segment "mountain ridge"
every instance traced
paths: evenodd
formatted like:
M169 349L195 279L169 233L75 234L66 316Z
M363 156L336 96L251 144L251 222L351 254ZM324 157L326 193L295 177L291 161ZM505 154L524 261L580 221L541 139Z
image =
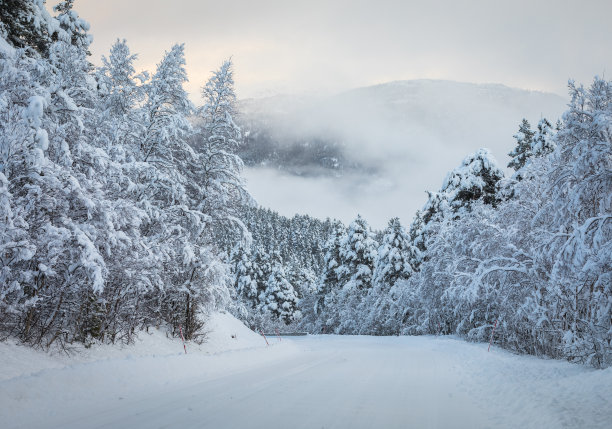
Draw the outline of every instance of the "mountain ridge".
M555 93L515 88L498 83L483 84L448 80L417 79L394 81L356 88L331 95L292 95L282 94L260 98L239 100L240 122L246 132L247 140L239 152L248 167L272 167L297 175L328 175L335 176L357 171L376 173L379 169L378 162L372 162L369 152L378 138L374 128L389 130L395 145L416 135L425 136L420 139L440 141L464 137L466 127L476 126L480 118L506 130L499 138L508 140L516 132L507 125L518 124L524 116L535 122L547 113L550 120L554 123L568 101ZM393 144L385 149L394 152ZM382 157L379 152L374 158ZM491 132L489 138L496 138ZM364 149L368 156L363 156Z

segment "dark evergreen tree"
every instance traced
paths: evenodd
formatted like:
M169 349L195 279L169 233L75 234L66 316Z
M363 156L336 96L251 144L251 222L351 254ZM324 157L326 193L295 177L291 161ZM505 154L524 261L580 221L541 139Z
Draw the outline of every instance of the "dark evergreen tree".
M524 119L519 126L519 131L513 136L516 140L516 147L507 155L511 158L507 168L512 168L517 172L515 176L517 180L521 180L522 178L519 172L525 165L532 154L533 139L535 132L531 130L531 126L527 120L528 119Z
M551 124L545 117L538 122L537 130L534 134L531 151L532 157L538 157L545 156L553 152L556 146L553 139L554 133Z
M517 171L524 167L529 157L530 157L533 144L533 138L535 134L531 129L531 127L527 119L523 119L519 127L519 132L513 136L517 142L516 146L508 155L512 158L508 165L509 168L512 168Z
M92 55L88 50L93 38L88 32L90 27L88 22L80 18L77 13L73 10L74 0L63 0L53 8L57 14L56 18L59 22L62 31L55 33L53 39L56 40L60 38L87 53L87 55Z
M424 223L421 210L417 210L414 218L410 226L409 233L409 238L413 252L410 258L410 264L413 271L418 271L420 265L423 257L423 252L426 250L424 240L425 238L423 233Z
M319 284L317 288L315 306L314 311L316 315L322 314L326 307L335 302L334 296L337 292L339 285L339 276L338 269L341 263L341 258L340 254L342 243L346 234L346 229L341 222L336 222L332 233L324 247L325 252L323 270Z
M442 187L441 192L443 192L455 217L461 216L464 213L470 211L472 203L476 201L481 201L485 204L495 207L500 200L497 194L497 184L504 176L503 171L498 167L496 162L488 150L484 149L480 149L475 153L465 158L460 166L453 170L447 177Z
M10 44L17 48L30 48L41 55L47 57L52 41L52 36L58 32L59 28L58 22L53 19L45 9L44 0L0 0L0 36L4 37Z

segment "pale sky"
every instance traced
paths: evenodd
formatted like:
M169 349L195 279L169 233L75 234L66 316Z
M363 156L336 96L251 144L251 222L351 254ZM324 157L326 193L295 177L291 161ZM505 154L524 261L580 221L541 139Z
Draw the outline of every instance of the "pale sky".
M166 49L176 42L185 43L190 92L195 95L213 70L226 58L232 56L235 62L237 93L242 98L280 93L325 93L390 81L420 78L443 79L480 83L502 83L512 87L543 90L565 95L565 85L569 77L588 83L595 74L602 75L612 67L612 26L608 23L612 12L612 0L532 0L526 1L462 0L304 0L300 1L280 0L77 0L75 9L92 24L94 63L107 52L116 38L126 38L132 51L139 54L141 68L152 71Z

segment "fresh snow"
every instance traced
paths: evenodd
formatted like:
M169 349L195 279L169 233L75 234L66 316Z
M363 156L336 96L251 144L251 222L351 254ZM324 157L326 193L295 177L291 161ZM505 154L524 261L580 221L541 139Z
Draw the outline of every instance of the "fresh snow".
M152 357L169 357L184 354L183 346L180 339L168 338L164 332L152 329L148 332L142 332L134 344L125 346L111 345L94 345L89 348L85 348L81 345L76 345L66 353L56 349L49 354L38 350L9 341L0 343L0 382L11 379L34 375L44 370L53 369L60 369L77 365L96 363L113 360L131 360ZM207 331L205 340L201 345L187 342L187 354L207 355L220 353L234 350L260 348L266 346L265 340L228 313L223 311L213 313L207 321L205 329Z
M10 45L3 37L0 37L0 54L3 54L7 56L13 56L15 52L15 48Z
M488 353L486 344L465 342L453 337L430 337L307 336L288 339L269 338L270 346L266 346L264 340L226 313L217 313L210 319L208 341L200 346L188 343L188 355L183 354L181 341L169 340L158 332L143 336L135 345L121 349L109 346L93 347L70 357L56 356L8 344L1 344L0 419L4 428L109 428L113 427L250 428L394 428L489 428L607 428L612 418L612 368L597 370L564 362L515 355L494 347Z

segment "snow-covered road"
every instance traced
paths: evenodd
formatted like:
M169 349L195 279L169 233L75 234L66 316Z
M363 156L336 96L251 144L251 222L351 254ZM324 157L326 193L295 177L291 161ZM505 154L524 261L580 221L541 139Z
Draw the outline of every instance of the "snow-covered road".
M452 338L418 337L360 337L310 336L283 341L268 348L245 350L211 356L177 355L96 362L59 369L50 369L34 375L0 382L0 415L2 427L117 428L488 428L609 428L612 421L612 369L599 371L563 362L516 356L498 349L487 352L484 344L471 344Z

